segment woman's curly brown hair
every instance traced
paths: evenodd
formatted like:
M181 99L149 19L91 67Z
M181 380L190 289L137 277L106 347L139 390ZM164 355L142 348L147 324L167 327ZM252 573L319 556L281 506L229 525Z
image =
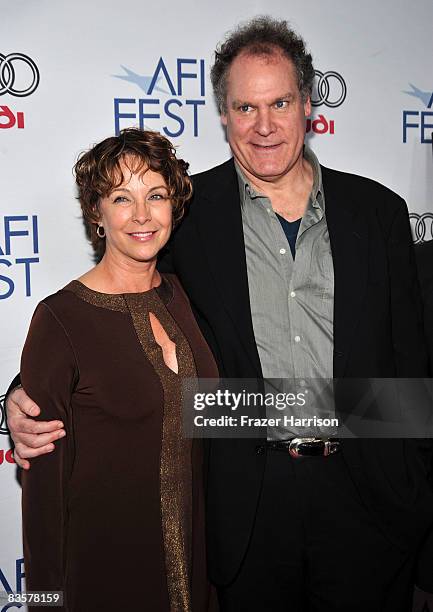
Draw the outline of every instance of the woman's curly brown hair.
M165 179L173 209L173 222L175 226L183 217L185 205L192 196L192 184L187 172L189 164L176 156L174 147L168 139L155 131L146 131L135 128L128 128L121 131L118 136L110 137L95 145L89 150L81 154L73 169L78 189L78 197L83 215L92 244L98 256L102 256L105 250L105 240L99 238L96 233L99 216L98 208L100 199L105 197L122 184L124 178L120 163L124 163L133 174L149 169L160 174Z

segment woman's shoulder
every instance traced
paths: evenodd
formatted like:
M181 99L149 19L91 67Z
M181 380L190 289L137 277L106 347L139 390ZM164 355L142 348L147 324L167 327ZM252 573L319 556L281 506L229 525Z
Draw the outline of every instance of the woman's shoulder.
M79 281L72 280L62 287L40 300L41 303L53 304L61 303L66 300L70 300L74 292L73 290L74 284Z
M79 302L77 299L75 288L76 280L69 282L69 283L55 292L41 299L36 308L36 310L43 308L49 311L58 318L65 314L76 311L77 306Z

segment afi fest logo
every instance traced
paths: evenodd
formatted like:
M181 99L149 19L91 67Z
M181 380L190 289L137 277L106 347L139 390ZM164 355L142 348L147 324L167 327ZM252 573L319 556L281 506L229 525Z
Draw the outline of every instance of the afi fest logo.
M39 263L39 244L38 217L34 215L16 215L0 217L0 300L10 298L17 289L21 298L24 294L27 297L31 296L31 277L34 264Z
M40 79L39 71L33 59L22 53L11 53L7 55L0 53L0 97L7 94L18 98L22 98L30 95L37 89ZM0 104L0 129L6 129L15 128L22 129L25 127L24 112L13 110L10 106Z
M432 137L433 129L433 91L424 91L410 83L409 86L412 89L402 92L417 99L426 110L403 110L402 120L403 136L403 143L408 143L408 130L411 130L411 135L423 144L431 144L433 141Z
M324 73L315 69L315 77L311 101L313 107L325 106L332 109L340 106L344 103L347 93L347 87L344 79L337 71L328 71ZM312 131L317 134L335 134L335 121L332 119L328 120L323 114L319 114L315 120L307 119L306 132Z
M433 212L428 212L423 214L413 213L409 214L414 242L416 244L422 243L433 239Z
M10 604L7 603L7 594L21 594L25 589L25 583L24 558L8 559L8 566L0 566L0 590L2 597L0 603L0 612L4 612L14 609L21 608L22 604L18 603ZM7 604L3 607L1 607L3 603Z
M206 104L205 97L205 59L185 58L178 58L170 60L161 56L152 70L147 70L145 75L136 72L125 66L121 66L123 74L111 75L115 78L125 81L131 85L127 91L136 92L139 88L141 96L114 98L114 122L116 135L125 126L139 124L140 128L157 129L170 138L176 138L184 134L199 137L201 109Z

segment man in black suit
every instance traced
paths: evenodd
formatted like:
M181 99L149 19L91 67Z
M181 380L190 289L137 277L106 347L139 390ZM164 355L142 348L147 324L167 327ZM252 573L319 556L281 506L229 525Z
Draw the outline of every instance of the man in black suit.
M194 177L195 196L188 214L172 240L170 258L161 264L176 272L189 296L200 326L215 356L222 376L233 378L372 378L421 377L427 374L427 357L422 333L420 303L407 209L400 197L373 181L322 167L304 142L314 71L303 42L284 22L260 17L234 32L218 50L211 78L234 159ZM228 612L333 611L406 612L410 609L417 554L433 523L433 497L427 477L431 459L430 446L410 440L329 439L314 427L304 432L294 427L269 440L214 440L209 444L207 498L209 573L218 588L221 609ZM41 454L58 434L43 424L29 424L22 415L36 410L21 389L10 398L9 420L19 461ZM433 571L423 573L423 588L433 587ZM45 431L40 440L30 433Z

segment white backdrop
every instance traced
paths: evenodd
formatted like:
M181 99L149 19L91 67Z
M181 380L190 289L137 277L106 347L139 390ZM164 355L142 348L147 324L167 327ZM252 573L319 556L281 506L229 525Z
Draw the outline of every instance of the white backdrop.
M433 81L431 72L433 7L431 0L365 0L328 1L232 0L145 3L139 0L120 3L113 0L74 0L15 0L1 5L0 33L0 397L4 394L12 377L19 369L20 354L31 315L38 301L92 267L91 248L85 238L75 194L71 169L79 152L115 131L117 103L119 115L132 114L132 118L118 117L119 128L140 124L139 114L161 116L141 119L149 129L169 130L181 156L190 161L192 172L201 171L228 159L229 153L213 102L209 79L209 70L215 45L238 21L263 13L287 19L307 39L316 69L325 75L315 97L325 98L315 108L308 140L324 165L369 176L391 187L407 200L410 211L419 216L417 240L432 239L433 187L432 179ZM21 590L23 569L20 524L20 492L4 424L0 432L0 589ZM29 95L15 95L35 87L38 72L41 81Z

